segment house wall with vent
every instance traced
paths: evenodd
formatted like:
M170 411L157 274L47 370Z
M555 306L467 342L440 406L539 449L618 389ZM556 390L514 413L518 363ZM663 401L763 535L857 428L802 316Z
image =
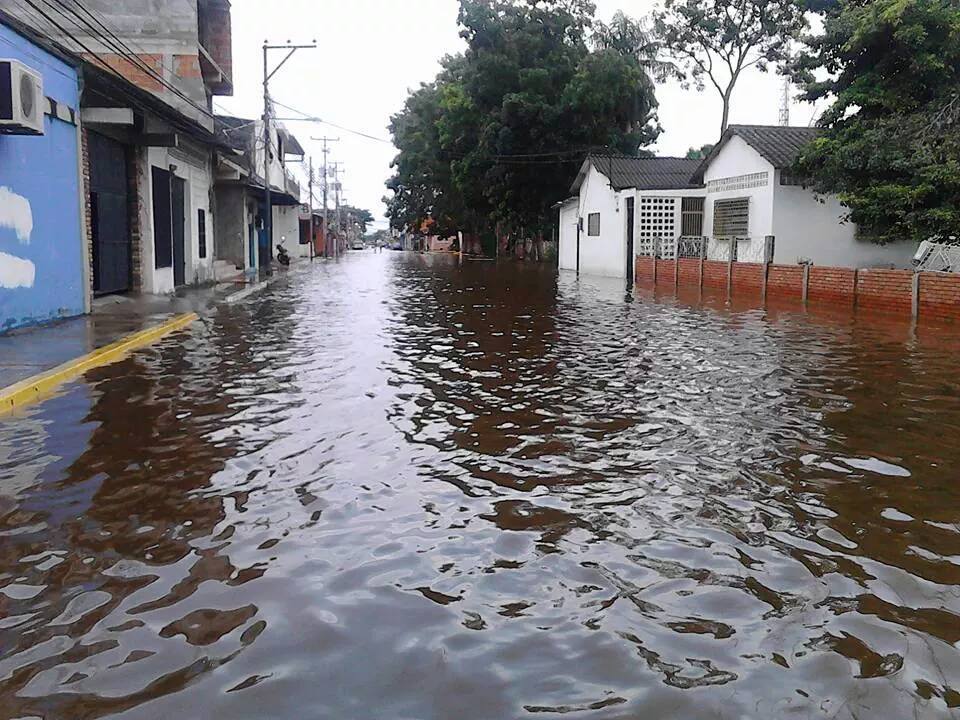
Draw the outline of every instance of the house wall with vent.
M727 260L729 251L729 244L717 238L714 228L717 204L726 201L747 199L749 207L747 232L743 235L748 238L749 242L739 241L738 253L749 257L755 255L754 250L762 247L764 237L773 233L774 186L775 172L773 165L740 137L734 136L726 144L711 163L704 174L707 200L704 215L704 234L713 238L708 247L708 259Z
M582 274L625 278L627 265L626 248L626 225L625 214L622 209L622 199L627 195L613 189L607 177L592 167L580 190L579 218L583 222L580 234L580 256L579 269ZM590 233L590 215L599 215L599 232L596 236ZM574 229L574 242L577 235Z

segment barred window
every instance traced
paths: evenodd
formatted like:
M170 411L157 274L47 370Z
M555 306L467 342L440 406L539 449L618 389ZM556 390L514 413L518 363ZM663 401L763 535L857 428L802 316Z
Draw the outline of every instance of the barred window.
M206 212L202 209L198 209L198 246L199 256L202 260L207 257L206 224Z
M600 236L600 213L592 213L588 215L588 236Z
M705 202L705 198L699 197L687 197L682 199L681 214L682 212L681 225L681 236L686 237L699 237L703 235L703 218Z
M720 200L714 202L713 219L713 235L718 238L749 237L749 198L736 198L738 199Z
M769 172L760 172L712 180L707 183L707 193L713 193L740 190L759 187L766 187L769 183Z

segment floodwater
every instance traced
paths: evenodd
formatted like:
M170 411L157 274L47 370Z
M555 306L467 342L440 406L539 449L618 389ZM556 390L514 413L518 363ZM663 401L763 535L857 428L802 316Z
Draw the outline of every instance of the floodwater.
M264 292L118 364L102 368L21 417L0 419L0 718L448 719L551 718L944 718L960 716L960 342L940 332L867 318L726 306L716 299L632 296L616 281L580 280L544 270L435 256L363 253L292 275Z

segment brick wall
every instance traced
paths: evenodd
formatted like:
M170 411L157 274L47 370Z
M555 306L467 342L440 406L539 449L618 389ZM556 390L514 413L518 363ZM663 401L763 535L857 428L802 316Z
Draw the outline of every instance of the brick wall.
M728 263L723 261L704 261L704 269L703 288L708 289L726 291L727 287L728 269Z
M733 265L732 286L732 292L738 294L762 294L763 278L764 266L759 263L736 263Z
M908 270L893 270L863 269L858 272L857 281L857 303L858 307L900 314L912 312L912 292L913 272Z
M639 284L653 284L654 280L654 260L649 257L637 257L635 267L635 282Z
M937 322L955 322L960 320L960 275L952 274L922 273L920 278L918 314L921 319Z
M777 298L802 299L803 267L798 265L779 265L773 264L769 266L768 275L767 294L769 298Z
M909 317L912 313L914 272L907 270L861 269L810 266L808 283L808 301L813 305L848 313L855 305L862 309ZM923 322L960 322L960 274L920 273L918 285L918 321ZM763 265L754 263L734 263L730 302L748 308L756 303L762 289ZM767 299L802 299L804 267L798 265L772 265L768 267ZM715 297L717 291L726 295L728 264L723 261L704 261L703 266L703 287ZM680 259L679 264L679 287L685 291L698 287L700 263L698 259ZM656 263L656 287L668 292L674 291L674 261L661 260ZM649 286L654 284L654 260L642 257L636 261L636 283Z
M84 225L85 241L87 248L87 256L89 263L89 286L90 297L93 297L94 269L93 240L92 229L92 212L90 188L90 169L88 139L88 130L84 127L81 131L81 151L82 185L81 189L84 207L85 218Z
M131 248L131 289L135 292L143 292L142 242L143 235L141 226L143 214L145 210L144 199L147 188L145 177L141 171L143 166L139 161L140 148L131 147L127 149L126 157L127 167L128 211L128 218Z
M671 260L657 260L657 269L656 276L658 285L666 285L673 286L675 283L675 261Z
M809 271L808 302L815 303L827 303L853 306L855 298L855 284L856 270L848 268L842 268L811 266Z
M700 280L700 263L699 259L691 258L681 258L679 261L679 276L678 281L680 286L699 286Z
M185 54L181 55L174 55L174 72L178 77L186 79L201 79L202 75L200 65L199 56L195 54Z
M202 0L198 7L199 17L200 41L212 58L228 77L232 77L232 31L231 6L229 0Z
M119 54L99 53L96 59L84 53L83 58L100 67L105 64L129 81L141 88L150 92L159 93L163 91L163 86L158 79L139 66L135 65ZM142 65L145 65L163 78L163 56L158 54L138 54L137 57Z

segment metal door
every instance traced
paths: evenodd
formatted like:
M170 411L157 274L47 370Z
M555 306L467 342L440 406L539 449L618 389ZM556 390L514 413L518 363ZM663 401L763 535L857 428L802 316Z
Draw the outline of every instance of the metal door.
M171 187L171 207L172 239L174 282L175 287L185 285L186 256L185 249L185 181L180 178L173 176Z
M126 150L123 145L105 136L90 131L88 137L88 148L90 172L90 219L92 239L93 269L93 289L96 296L127 291L131 286L131 236L129 230Z
M152 167L152 192L154 243L154 261L155 268L169 268L172 264L171 193L171 175L167 170L156 167Z
M634 280L635 261L634 252L635 212L635 198L626 198L626 221L627 225L626 232L627 243L626 254L626 278L628 283L632 284Z
M248 226L248 261L250 270L255 270L257 267L257 234L255 225L251 222Z

